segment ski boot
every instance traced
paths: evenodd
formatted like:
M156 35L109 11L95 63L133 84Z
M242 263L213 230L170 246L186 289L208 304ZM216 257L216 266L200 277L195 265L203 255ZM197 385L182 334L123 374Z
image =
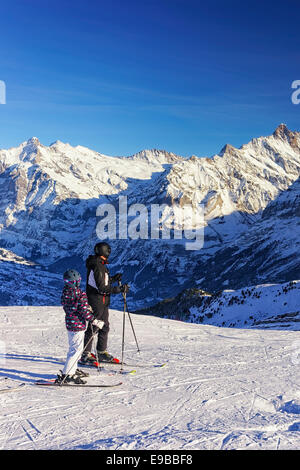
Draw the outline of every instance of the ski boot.
M77 369L74 375L75 375L82 378L83 377L88 377L89 375L89 373L84 371L80 369Z
M89 352L84 352L82 355L80 360L79 363L83 365L88 365L95 362L95 359L93 355Z
M78 376L75 374L71 376L69 375L63 374L62 371L60 375L58 374L56 379L55 382L56 384L63 385L64 383L68 384L71 383L82 385L86 384L87 382L83 380Z
M97 351L97 358L100 363L103 362L107 363L112 363L119 362L119 360L115 358L106 351Z

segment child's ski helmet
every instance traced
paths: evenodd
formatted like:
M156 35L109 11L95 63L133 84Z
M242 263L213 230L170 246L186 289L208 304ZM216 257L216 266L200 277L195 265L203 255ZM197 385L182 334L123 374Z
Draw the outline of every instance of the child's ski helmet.
M81 281L81 276L79 272L74 269L69 269L64 273L63 277L65 281Z

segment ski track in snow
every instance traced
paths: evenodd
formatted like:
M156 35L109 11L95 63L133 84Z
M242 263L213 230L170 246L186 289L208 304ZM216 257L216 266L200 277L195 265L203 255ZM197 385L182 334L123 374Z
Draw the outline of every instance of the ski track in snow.
M150 449L187 449L297 449L300 443L300 382L299 363L293 355L295 342L300 340L299 331L240 329L229 329L132 314L132 318L142 353L137 353L134 338L128 321L125 330L125 363L169 363L163 368L137 368L137 375L118 375L119 366L106 366L104 371L90 370L89 383L114 383L121 379L123 386L113 389L96 389L44 388L33 385L36 380L53 378L62 367L67 350L67 337L61 308L33 307L0 307L1 341L6 353L0 357L0 379L8 376L8 380L0 380L0 388L23 382L27 385L16 391L0 394L1 415L0 420L0 449L107 449L111 450ZM122 314L111 310L110 352L120 356L122 329Z

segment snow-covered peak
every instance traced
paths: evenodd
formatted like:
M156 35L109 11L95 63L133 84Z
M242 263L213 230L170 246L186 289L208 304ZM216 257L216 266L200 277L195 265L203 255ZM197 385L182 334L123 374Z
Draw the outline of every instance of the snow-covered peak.
M247 144L242 145L240 149L249 149L253 148L257 149L260 147L265 147L273 150L273 153L281 153L284 149L288 151L290 157L292 152L296 152L297 158L299 158L300 152L300 132L294 131L289 130L285 123L281 123L274 131L271 135L264 137L254 138Z
M40 143L39 139L38 138L33 136L34 137L29 138L27 141L27 145L39 145Z
M37 151L38 148L43 146L37 137L31 137L26 141L21 144L21 146L23 149L27 149L27 151L33 150L31 151Z
M130 158L136 160L143 160L149 162L149 163L154 162L154 163L158 162L162 164L173 163L180 161L184 158L171 152L168 152L164 150L152 149L145 149L135 154L128 158Z
M22 150L19 155L20 161L22 160L25 161L29 161L33 163L37 163L39 159L38 157L41 149L44 147L40 142L38 138L34 137L32 137L25 142L20 145L22 146L20 146Z
M287 142L294 150L298 150L299 153L300 149L300 133L294 131L294 132L289 130L285 124L280 124L276 129L273 134L273 135L275 139L280 139L283 141Z
M281 123L275 130L273 133L273 134L275 137L279 137L283 138L292 134L293 134L288 128L286 124L285 123Z
M57 140L52 143L51 143L49 147L52 148L61 148L59 147L63 148L67 145L70 145L67 143L65 143L59 140Z
M229 144L226 144L221 150L219 154L219 156L228 155L232 155L237 152L238 152L238 149Z

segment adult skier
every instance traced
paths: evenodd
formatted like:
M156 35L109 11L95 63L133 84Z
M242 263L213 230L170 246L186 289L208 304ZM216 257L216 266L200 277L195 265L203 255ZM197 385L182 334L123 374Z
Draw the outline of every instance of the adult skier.
M99 362L115 362L114 357L107 352L108 337L109 329L109 314L110 294L126 293L130 290L128 284L121 285L122 274L118 273L111 277L107 265L109 257L111 253L111 248L109 244L105 242L98 242L94 248L94 255L89 255L86 261L87 277L86 291L89 304L92 308L95 319L105 322L103 328L98 330L97 335L97 342L96 346L97 354L97 358ZM92 327L88 326L85 335L85 347L84 352L81 358L81 363L85 364L91 362L95 362L95 357L91 354L92 344L91 337L93 333ZM116 287L112 284L116 282L120 283Z
M86 293L80 289L81 277L80 273L74 269L69 269L64 274L64 285L61 297L61 303L65 312L65 323L68 335L69 348L66 361L62 373L57 375L56 383L70 383L83 384L87 383L81 378L89 375L77 368L78 361L82 355L84 344L84 334L87 321L96 332L98 328L102 328L104 324L103 322L94 318L93 312L88 302Z

